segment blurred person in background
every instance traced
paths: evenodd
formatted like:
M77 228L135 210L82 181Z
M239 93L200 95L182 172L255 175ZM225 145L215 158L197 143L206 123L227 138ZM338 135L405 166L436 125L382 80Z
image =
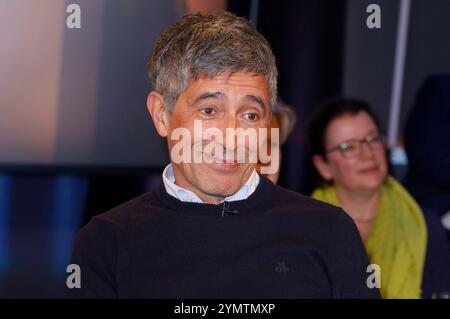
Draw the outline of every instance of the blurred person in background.
M292 107L286 104L278 97L277 100L273 108L267 136L267 144L269 148L269 154L271 147L277 147L280 152L279 160L281 164L282 158L281 148L288 138L294 127L296 122L296 114ZM281 165L279 164L279 168L276 173L270 174L264 174L265 178L266 177L275 184L277 184L280 174ZM279 141L280 145L276 145L276 142L271 140L271 132L270 134L272 128L279 128ZM261 173L261 169L263 166L267 166L271 164L270 162L266 163L259 161L256 168L259 173Z
M309 125L308 137L312 154L312 162L325 183L313 191L312 197L343 208L353 219L359 231L371 263L379 265L381 269L381 293L383 298L428 298L435 294L450 290L448 276L436 279L434 264L446 265L450 270L450 262L445 253L448 248L446 241L433 222L427 223L421 209L414 199L399 182L389 175L384 140L378 121L367 103L355 99L337 98L322 105L316 112ZM435 254L435 250L440 250L443 254Z
M403 183L423 208L442 218L444 225L450 231L450 74L444 75L433 75L426 79L416 98L415 104L408 118L404 135L405 145L408 161L408 172Z
M415 103L408 117L404 134L405 146L408 162L408 168L404 183L407 188L418 202L437 230L436 236L447 230L447 240L450 240L450 135L449 131L450 125L450 74L440 74L430 76L425 80L416 97ZM444 284L450 280L442 281L442 277L449 277L449 265L438 263L432 266L435 270L432 280L438 285ZM429 252L438 255L444 253L440 250ZM450 254L450 248L446 254ZM450 292L446 295L450 297Z

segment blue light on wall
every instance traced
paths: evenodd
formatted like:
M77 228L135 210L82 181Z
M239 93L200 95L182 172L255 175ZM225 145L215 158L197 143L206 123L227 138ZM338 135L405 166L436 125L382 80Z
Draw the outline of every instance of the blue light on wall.
M54 196L53 225L54 232L53 249L53 265L55 273L65 274L66 268L69 263L75 237L81 225L83 219L88 185L88 181L87 177L68 176L55 177Z
M4 272L7 267L9 262L9 223L8 225L10 210L10 191L11 177L4 175L0 175L0 272Z

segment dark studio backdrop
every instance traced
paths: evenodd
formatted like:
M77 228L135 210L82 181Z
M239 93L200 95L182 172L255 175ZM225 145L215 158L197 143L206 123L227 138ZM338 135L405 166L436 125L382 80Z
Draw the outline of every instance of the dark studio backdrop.
M0 56L0 72L11 75L8 81L0 75L0 247L0 298L36 298L61 297L74 238L79 228L93 217L156 186L161 180L161 172L168 160L165 142L157 136L145 105L147 95L151 88L145 68L156 38L163 29L187 12L183 1L99 0L44 2L30 12L12 0L0 0L0 30L17 30L17 38L7 36L4 56ZM283 156L280 184L293 190L309 194L316 178L305 141L305 129L312 110L325 99L341 93L369 100L387 129L399 1L329 0L256 1L230 0L224 2L229 10L252 19L260 31L272 45L279 67L279 96L296 110L298 120L293 132L282 150ZM425 1L414 0L411 9L411 22L401 116L402 126L422 79L430 73L450 71L450 42L442 40L450 33L450 23L444 12L450 12L450 1L436 0L429 7ZM76 32L65 28L65 7L70 3L78 3L82 9L82 29ZM367 4L377 2L382 7L382 30L369 30L365 25ZM41 83L49 83L45 88L53 98L54 105L35 92L42 91ZM33 56L24 55L24 43L31 43L29 49L37 50ZM13 78L31 69L32 77ZM23 72L14 72L12 65L23 65ZM30 108L31 99L41 101L34 108ZM38 26L47 31L47 35L37 34ZM15 82L21 95L13 95ZM426 41L429 51L420 46L421 41ZM7 60L6 56L21 58L17 61ZM45 140L40 148L38 136ZM48 37L49 30L54 30L53 37ZM39 36L45 45L39 46ZM49 73L56 63L58 68Z
M311 192L316 175L311 163L305 138L306 134L307 119L311 116L311 112L322 99L340 94L342 85L342 66L344 47L345 17L345 0L336 1L260 1L259 13L257 25L259 29L266 37L272 45L274 53L278 60L279 76L279 95L285 102L294 107L297 115L298 121L290 138L282 150L283 154L283 160L281 168L280 184L293 190L308 194Z

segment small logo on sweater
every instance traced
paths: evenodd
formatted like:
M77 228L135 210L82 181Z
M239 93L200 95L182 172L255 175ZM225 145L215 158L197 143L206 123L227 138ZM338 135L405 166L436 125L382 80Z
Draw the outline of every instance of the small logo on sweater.
M286 262L282 261L284 262L277 262L275 269L275 272L280 273L285 273L289 272L289 268Z

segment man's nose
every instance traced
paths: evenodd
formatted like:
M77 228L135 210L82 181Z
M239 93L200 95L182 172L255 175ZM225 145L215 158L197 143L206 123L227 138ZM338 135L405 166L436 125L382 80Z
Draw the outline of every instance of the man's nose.
M226 150L235 150L238 146L240 140L238 136L239 131L235 131L239 126L239 120L237 115L231 112L226 113L220 122L221 127L219 128L222 132L224 139L224 145Z
M225 114L223 121L223 128L224 130L228 128L236 129L238 123L237 118L238 117L234 114L230 113L231 114Z

